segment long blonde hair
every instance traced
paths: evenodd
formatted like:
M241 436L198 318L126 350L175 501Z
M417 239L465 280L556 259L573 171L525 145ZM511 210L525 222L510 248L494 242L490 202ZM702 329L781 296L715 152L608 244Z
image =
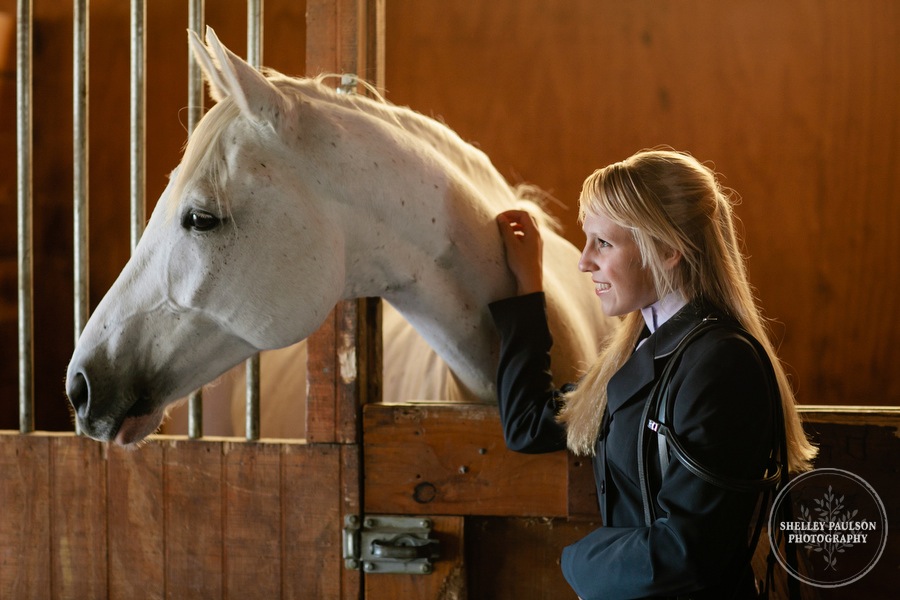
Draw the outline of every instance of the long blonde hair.
M703 297L734 318L763 346L774 368L782 402L788 446L788 461L792 471L808 470L818 451L810 442L802 428L792 387L767 332L765 321L755 300L735 231L731 194L721 187L713 171L688 154L669 150L651 150L640 152L623 161L595 171L584 183L579 202L579 216L603 214L617 224L631 231L641 254L644 268L650 270L659 299L671 292L678 292L688 300ZM568 446L574 453L592 455L607 402L607 383L630 357L644 325L640 310L624 316L620 326L575 390L567 393L560 419L567 427ZM665 253L671 249L678 251L682 258L674 269L664 268Z

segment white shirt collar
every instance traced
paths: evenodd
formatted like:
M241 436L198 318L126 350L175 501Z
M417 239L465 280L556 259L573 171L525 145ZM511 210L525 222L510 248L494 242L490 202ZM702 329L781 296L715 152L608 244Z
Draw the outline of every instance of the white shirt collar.
M687 304L687 300L685 300L679 292L671 292L663 298L646 307L641 309L642 315L651 334L655 332L658 328Z

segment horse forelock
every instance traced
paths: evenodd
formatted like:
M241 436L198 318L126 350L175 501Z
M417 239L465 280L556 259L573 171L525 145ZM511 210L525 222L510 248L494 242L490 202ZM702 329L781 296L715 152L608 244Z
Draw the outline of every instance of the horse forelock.
M167 200L167 214L171 217L177 209L185 190L195 182L205 179L212 185L217 201L224 204L221 176L225 168L225 162L222 144L222 135L228 125L240 114L238 105L228 97L215 105L206 113L188 139L185 145L181 162L177 170L170 194ZM227 205L222 205L222 211L228 211Z

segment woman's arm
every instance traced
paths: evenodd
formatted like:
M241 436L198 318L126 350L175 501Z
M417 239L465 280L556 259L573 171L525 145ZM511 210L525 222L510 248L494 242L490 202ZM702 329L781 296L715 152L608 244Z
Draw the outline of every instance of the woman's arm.
M542 239L533 217L525 211L514 210L502 213L496 218L506 252L507 264L517 283L517 296L496 302L489 306L500 336L501 344L498 371L498 390L500 414L507 446L514 451L536 453L565 449L565 431L556 421L558 392L554 389L550 372L550 351L552 340L547 323L545 301L542 289Z
M489 307L500 336L501 342L497 383L500 415L506 443L511 450L528 453L539 453L565 449L565 430L556 420L559 391L554 388L550 368L550 351L552 340L547 324L544 293L537 292L523 296L518 296L492 303Z

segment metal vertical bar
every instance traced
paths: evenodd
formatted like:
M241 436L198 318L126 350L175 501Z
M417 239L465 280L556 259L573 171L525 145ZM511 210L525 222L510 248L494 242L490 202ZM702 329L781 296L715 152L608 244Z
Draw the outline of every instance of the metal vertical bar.
M22 434L34 431L33 316L33 207L32 168L32 0L17 0L16 48L17 164L17 200L18 320L19 429Z
M89 196L88 187L89 165L88 99L89 93L89 76L88 61L89 51L88 0L75 0L73 10L73 241L74 293L73 297L74 315L74 337L77 342L86 324L89 314ZM79 434L79 427L76 419L75 430Z
M202 72L189 47L188 49L188 105L187 126L189 135L193 132L202 115L204 106L204 96ZM202 39L204 35L205 21L205 0L190 0L189 4L188 23L189 29L197 33Z
M260 69L262 62L263 13L263 4L262 0L248 0L247 11L247 62L256 69Z
M188 135L192 134L202 115L204 102L202 72L189 47L188 50L188 112L187 119ZM202 438L203 408L202 388L190 394L188 400L188 436L192 439ZM188 17L189 29L197 33L202 38L204 34L205 8L205 0L190 0Z
M258 353L246 361L246 408L245 425L246 439L251 441L260 439L260 357ZM250 65L259 69L262 62L263 0L248 0L247 7L247 60Z
M146 219L145 196L146 164L145 156L146 128L146 47L145 28L146 8L144 0L131 0L130 21L130 41L131 63L130 92L130 172L131 240L132 250L137 244L143 231Z

